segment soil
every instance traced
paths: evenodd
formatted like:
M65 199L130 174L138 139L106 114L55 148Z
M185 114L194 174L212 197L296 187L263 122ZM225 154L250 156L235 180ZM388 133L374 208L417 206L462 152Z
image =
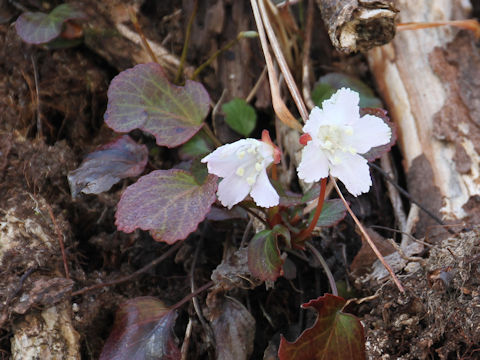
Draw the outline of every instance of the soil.
M137 61L131 48L111 48L88 41L72 48L50 50L25 43L17 36L13 23L23 7L35 11L47 11L61 2L57 1L0 1L0 273L0 359L34 359L27 350L38 349L38 344L28 343L25 338L37 338L49 331L57 335L40 340L48 346L56 342L62 343L59 349L46 349L41 358L67 358L98 359L112 326L118 305L134 297L153 296L172 306L191 293L191 280L197 288L217 277L227 295L248 309L238 335L243 339L254 333L251 359L274 359L282 333L291 341L313 321L312 313L300 309L300 305L330 291L327 279L320 267L299 257L288 256L284 275L269 289L245 272L245 254L237 253L248 222L245 218L223 221L206 221L182 243L176 253L141 275L115 285L83 290L88 287L131 275L165 253L171 246L153 240L147 232L122 233L116 230L114 215L122 191L136 179L123 180L106 193L72 198L67 179L68 172L76 169L87 154L116 136L103 122L109 82L121 70L134 65ZM404 261L398 273L406 292L403 296L387 277L380 280L370 277L373 258L363 255L350 267L362 244L361 236L355 232L353 220L347 218L337 226L323 230L311 240L325 258L336 280L349 290L344 296L370 299L350 306L349 310L361 319L365 329L367 353L370 359L480 359L480 274L479 229L471 228L441 235L434 241L428 238L428 229L422 229L427 246ZM241 31L256 29L248 2L217 0L199 1L187 58L187 73L201 64ZM225 52L204 71L199 79L207 88L215 104L225 91L225 101L237 97L246 98L265 66L258 40L244 39ZM178 58L182 51L186 27L193 9L193 1L161 1L146 0L134 2L139 22L147 38L162 45ZM319 24L319 30L314 32L311 59L315 79L330 71L347 72L373 85L363 55L342 55L333 49L323 28ZM174 332L180 345L185 338L189 319L192 326L188 350L188 359L214 359L216 354L224 354L230 344L211 342L212 337L199 320L192 301L179 308ZM395 228L395 219L384 181L379 173L372 172L374 187L367 196L346 198L363 224ZM149 147L150 159L146 170L169 168L180 160L177 150L158 149L150 137L134 130L132 137ZM95 26L113 26L127 0L97 2L79 1L96 15ZM264 80L252 101L260 116L253 137L259 137L262 128L275 129L268 85ZM208 320L214 325L229 305L216 291L199 294L198 300ZM239 138L221 119L210 115L208 121L213 122L221 141L230 142ZM60 325L45 328L46 315L51 308L69 319ZM400 179L406 178L402 171L400 150L394 148L393 157ZM392 251L386 239L395 233L379 229L378 242ZM298 66L300 59L295 45L290 48L294 66ZM292 190L300 186L290 175ZM296 41L301 42L301 33L296 29Z

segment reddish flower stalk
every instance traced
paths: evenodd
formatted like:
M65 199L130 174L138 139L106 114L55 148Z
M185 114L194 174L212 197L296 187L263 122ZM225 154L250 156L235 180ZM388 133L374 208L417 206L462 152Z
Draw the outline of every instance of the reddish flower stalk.
M321 186L320 193L318 198L318 202L316 210L312 220L309 226L300 233L297 239L300 241L304 240L311 235L317 223L322 211L323 205L325 198L326 188L327 182L327 178L323 178L322 180L321 178Z

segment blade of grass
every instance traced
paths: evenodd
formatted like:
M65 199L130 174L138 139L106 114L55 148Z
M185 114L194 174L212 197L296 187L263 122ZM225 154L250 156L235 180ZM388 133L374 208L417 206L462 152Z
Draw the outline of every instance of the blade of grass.
M267 67L272 98L272 104L276 114L281 121L291 128L302 132L302 127L298 121L293 116L286 106L281 97L277 78L277 74L274 67L272 58L268 48L268 44L257 2L257 0L251 0L251 4L255 20L258 30L259 36Z
M284 76L287 86L304 122L306 122L309 115L300 93L293 77L284 56L280 46L270 22L267 11L265 7L264 0L259 0L260 9L260 13L262 18L263 24L265 28L276 59L279 65L281 71Z

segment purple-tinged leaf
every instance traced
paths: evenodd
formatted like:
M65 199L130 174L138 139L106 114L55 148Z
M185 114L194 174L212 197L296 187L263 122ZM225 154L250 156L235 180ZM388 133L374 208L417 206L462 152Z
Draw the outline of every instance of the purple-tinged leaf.
M222 206L218 207L214 204L211 208L210 212L207 214L206 219L213 221L221 221L237 219L244 219L248 220L248 214L242 207L236 206L229 210Z
M97 194L109 190L116 183L124 178L137 176L142 173L146 165L148 158L148 150L146 146L135 143L129 136L126 135L110 143L87 155L79 168L68 173L68 179L72 195L74 198L81 192L88 194Z
M286 256L282 256L279 249L278 237L282 236L286 243L290 248L290 233L287 228L281 225L276 225L273 229L261 231L254 236L250 242L248 248L248 267L254 276L263 281L267 280L274 281L283 273L282 267Z
M188 80L184 87L175 86L168 81L160 65L152 63L138 65L122 72L113 79L108 90L108 104L105 116L105 121L109 127L118 132L127 132L138 128L155 136L158 145L170 147L175 147L184 143L194 136L203 125L203 121L209 111L210 101L209 95L201 83Z
M341 199L332 199L330 200L325 200L324 205L323 203L322 211L316 225L318 227L324 226L326 227L333 226L337 224L342 220L343 220L346 214L346 209ZM311 218L313 218L313 211L311 214Z
M80 10L70 4L62 4L53 9L49 14L38 12L25 12L17 19L15 25L17 33L22 39L24 41L31 44L41 44L46 43L54 39L60 35L62 31L62 27L65 21L75 19L81 19L87 16Z
M361 108L361 116L368 114L381 118L390 128L392 133L391 138L389 143L371 149L366 153L361 155L366 159L371 162L379 158L390 150L395 143L397 138L397 132L395 124L391 122L387 114L386 110L379 108Z
M304 331L296 341L292 343L287 341L282 335L278 355L280 360L322 360L337 359L366 360L365 344L365 340L362 326L358 318L350 314L341 312L346 303L343 298L329 294L326 295L302 305L302 308L314 308L318 313L316 322L312 327Z
M279 205L287 207L302 205L319 197L320 190L320 186L317 184L313 185L304 195L292 192L284 189L281 183L277 181L272 181L273 185L280 197Z
M163 241L171 244L178 240L183 240L194 231L209 211L212 203L216 201L217 176L209 174L203 184L198 184L192 174L184 170L172 169L154 171L142 177L124 191L120 200L116 214L116 224L119 230L129 233L136 229L149 230L152 236L158 241Z
M130 300L120 305L117 311L112 331L104 346L99 360L123 360L146 359L176 360L181 358L181 354L177 346L173 329L177 315L176 312L169 309L158 299L151 297L139 297Z

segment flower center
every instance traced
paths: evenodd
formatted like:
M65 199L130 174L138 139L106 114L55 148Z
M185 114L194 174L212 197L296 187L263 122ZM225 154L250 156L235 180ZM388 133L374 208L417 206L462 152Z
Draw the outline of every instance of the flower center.
M235 172L237 176L244 178L248 185L252 186L256 181L258 174L265 168L264 163L264 158L262 154L258 151L258 144L250 144L243 147L236 152L236 158L242 162L237 168Z
M347 138L353 135L353 130L351 126L343 125L322 125L319 129L317 136L320 142L320 146L329 153L334 156L334 161L337 157L335 155L336 152L349 152L353 154L357 154L357 150L348 144Z

